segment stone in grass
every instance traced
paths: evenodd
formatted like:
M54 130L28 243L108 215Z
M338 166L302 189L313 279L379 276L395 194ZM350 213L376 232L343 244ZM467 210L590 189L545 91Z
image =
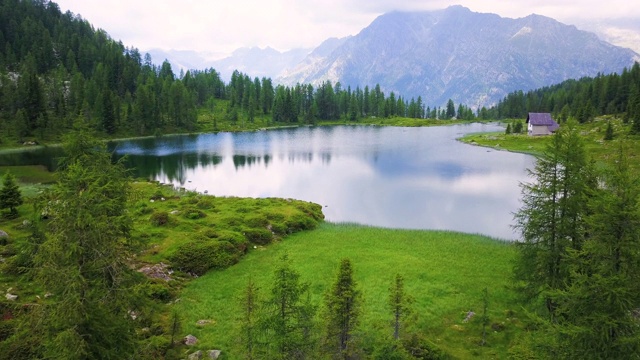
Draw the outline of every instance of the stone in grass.
M211 320L206 320L202 319L204 320L198 320L196 323L197 326L203 326L213 323L213 321Z
M198 340L196 337L190 334L183 338L183 341L185 345L191 346L196 344Z
M8 292L5 296L8 301L15 301L18 297L19 296L9 293Z

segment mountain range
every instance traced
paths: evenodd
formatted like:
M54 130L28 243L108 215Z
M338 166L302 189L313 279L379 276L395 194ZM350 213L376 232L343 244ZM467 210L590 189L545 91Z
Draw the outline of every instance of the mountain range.
M494 14L477 13L461 6L452 6L442 10L423 12L394 12L381 15L356 35L340 39L330 38L314 49L297 49L282 53L270 48L239 49L229 57L209 62L207 67L214 67L225 80L235 68L250 76L271 77L277 83L291 86L297 83L309 83L317 85L324 81L339 82L344 86L359 87L379 85L385 93L394 92L407 98L421 96L425 104L443 106L449 99L477 108L494 104L512 91L536 89L573 78L618 72L640 60L640 56L632 50L612 45L600 39L594 34L540 15L531 15L519 19L504 18Z

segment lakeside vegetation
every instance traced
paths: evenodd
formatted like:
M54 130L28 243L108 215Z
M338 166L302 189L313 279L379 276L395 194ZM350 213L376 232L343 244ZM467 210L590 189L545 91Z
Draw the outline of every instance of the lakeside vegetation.
M96 143L76 144L58 176L32 166L0 166L4 180L15 174L23 198L3 200L0 228L10 236L0 238L0 358L183 358L197 349L221 348L224 358L237 358L247 353L241 338L242 295L251 279L262 296L278 291L273 277L283 253L290 257L290 274L308 284L309 306L323 308L341 259L349 259L362 300L359 326L353 333L363 357L388 358L391 349L401 359L449 357L470 358L619 358L639 350L637 318L638 296L638 185L624 165L637 173L640 125L640 65L616 74L576 80L526 93L516 91L495 107L473 113L465 105L425 108L423 99L409 100L392 93L385 95L377 86L352 89L336 84L281 86L237 72L226 85L212 69L175 75L167 61L159 67L71 13L62 14L53 2L10 0L0 5L0 147L10 148L25 141L58 142L77 124L92 129L102 139L181 132L258 130L271 127L328 124L357 124L419 126L483 119L523 118L530 111L552 111L565 126L571 118L581 123L561 137L533 137L511 134L479 134L463 139L474 144L535 154L546 161L532 172L544 187L525 186L524 207L518 214L518 225L525 235L524 246L517 247L481 236L446 232L393 230L323 223L320 205L295 200L222 198L181 191L144 181L130 183L120 166L111 167ZM394 314L387 301L396 274L403 275L406 293L415 299L401 344L392 340ZM318 312L307 323L310 339L320 340L326 313ZM189 348L181 342L186 334L196 334L200 342ZM312 357L327 355L317 342L309 341ZM286 357L270 344L264 345L272 358ZM270 328L280 344L287 337ZM12 179L1 188L15 190ZM306 294L302 282L293 289ZM465 322L470 310L476 314Z
M279 258L286 253L293 269L297 270L301 280L310 284L311 304L322 307L323 298L342 258L350 259L363 299L361 325L357 332L357 338L370 356L390 341L393 331L393 313L388 304L389 290L396 272L404 276L405 292L415 299L403 339L416 332L429 345L455 358L488 357L505 358L512 339L522 330L518 305L514 302L509 273L515 256L515 249L511 244L497 241L484 236L451 232L384 229L357 225L324 223L316 230L294 234L285 240L258 251L251 251L243 262L227 269L210 273L189 283L182 293L177 307L183 316L183 327L186 333L193 334L202 341L197 347L201 349L216 348L229 349L229 358L240 358L245 352L240 341L241 296L250 278L256 285L262 297L269 296ZM490 329L486 346L481 346L482 333L481 314L484 287L489 290L489 307ZM476 316L465 322L469 311L475 312ZM198 320L211 320L207 325L197 325ZM322 323L322 318L316 318L316 323Z

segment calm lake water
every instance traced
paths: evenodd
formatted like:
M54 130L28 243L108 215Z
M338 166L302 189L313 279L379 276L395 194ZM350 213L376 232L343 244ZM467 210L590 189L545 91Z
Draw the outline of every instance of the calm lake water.
M471 124L437 127L411 128L362 126L307 127L242 133L226 133L162 137L118 142L110 145L117 156L127 155L128 163L139 176L218 196L277 197L301 199L321 204L327 221L348 222L395 228L422 229L442 229L484 234L503 239L518 238L511 227L514 212L520 207L520 182L528 181L525 169L533 167L535 159L531 156L467 145L454 140L466 133L503 130L500 126L489 124Z

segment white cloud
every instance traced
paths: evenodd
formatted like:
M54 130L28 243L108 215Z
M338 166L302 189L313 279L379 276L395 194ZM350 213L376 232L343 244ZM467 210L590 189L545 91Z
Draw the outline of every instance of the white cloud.
M551 17L564 22L610 18L640 18L640 8L627 0L611 0L606 2L591 0L530 0L512 1L500 0L480 1L462 0L458 1L444 0L257 0L214 1L196 0L109 0L58 0L61 10L80 14L97 28L104 28L115 40L122 40L125 45L136 47L144 51L152 48L217 52L229 53L240 47L258 46L263 47L270 46L279 50L304 47L315 47L328 37L341 37L358 33L379 15L394 10L408 11L441 9L454 4L460 4L474 11L496 13L505 17L522 17L534 13Z

